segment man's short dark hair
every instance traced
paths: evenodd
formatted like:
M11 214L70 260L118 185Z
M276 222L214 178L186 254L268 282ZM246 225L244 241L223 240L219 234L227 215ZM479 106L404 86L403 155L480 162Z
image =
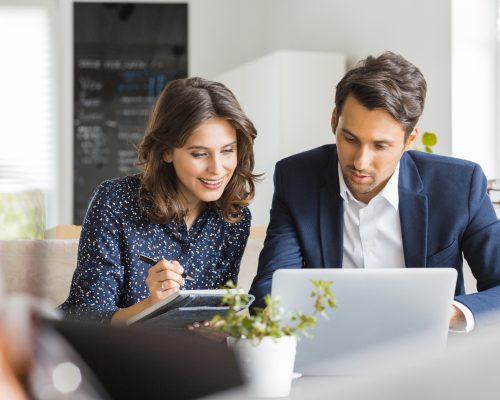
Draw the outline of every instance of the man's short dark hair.
M357 66L348 72L337 85L335 100L337 115L341 115L343 106L348 96L352 95L364 106L369 109L382 109L388 112L396 121L400 122L405 132L405 141L413 130L419 118L423 111L427 86L424 76L417 67L399 55L390 52L386 52L375 58L371 56L359 62Z

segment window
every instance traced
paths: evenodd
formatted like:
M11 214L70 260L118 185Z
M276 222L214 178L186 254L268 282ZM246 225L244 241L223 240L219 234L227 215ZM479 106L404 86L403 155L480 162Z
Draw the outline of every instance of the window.
M0 114L0 238L28 238L39 237L44 233L46 217L55 218L47 213L49 199L53 198L56 187L57 153L57 126L53 72L54 57L51 41L51 10L49 1L14 1L0 3L0 52L2 59L0 70Z

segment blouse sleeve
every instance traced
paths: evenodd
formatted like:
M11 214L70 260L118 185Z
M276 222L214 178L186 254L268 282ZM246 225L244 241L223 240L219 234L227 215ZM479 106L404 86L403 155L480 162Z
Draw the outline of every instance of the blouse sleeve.
M250 232L251 218L251 211L247 208L242 209L243 217L239 222L230 225L227 240L227 248L223 262L226 267L226 269L229 273L225 282L221 282L221 284L225 284L230 278L236 285L237 281L242 257L247 243Z
M69 297L61 306L67 317L79 319L94 319L102 322L109 321L119 307L119 293L124 283L124 268L121 262L120 237L122 231L120 218L116 214L117 205L113 197L113 187L108 181L98 187L93 196L86 214L79 243L77 266L72 281Z

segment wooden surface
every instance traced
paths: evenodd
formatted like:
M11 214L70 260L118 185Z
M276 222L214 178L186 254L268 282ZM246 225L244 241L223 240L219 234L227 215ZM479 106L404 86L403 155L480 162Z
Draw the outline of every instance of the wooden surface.
M45 239L79 239L82 227L78 225L59 225L49 229L45 231L44 236Z

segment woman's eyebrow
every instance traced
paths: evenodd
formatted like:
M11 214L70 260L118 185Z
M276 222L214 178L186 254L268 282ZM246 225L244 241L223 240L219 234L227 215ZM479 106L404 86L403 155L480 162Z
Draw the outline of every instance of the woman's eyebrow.
M194 145L196 146L191 146L186 149L189 150L195 150L193 149L202 150L209 150L209 148L204 146L198 146ZM232 142L222 146L220 147L223 148L228 147L237 144L237 142L236 140Z

